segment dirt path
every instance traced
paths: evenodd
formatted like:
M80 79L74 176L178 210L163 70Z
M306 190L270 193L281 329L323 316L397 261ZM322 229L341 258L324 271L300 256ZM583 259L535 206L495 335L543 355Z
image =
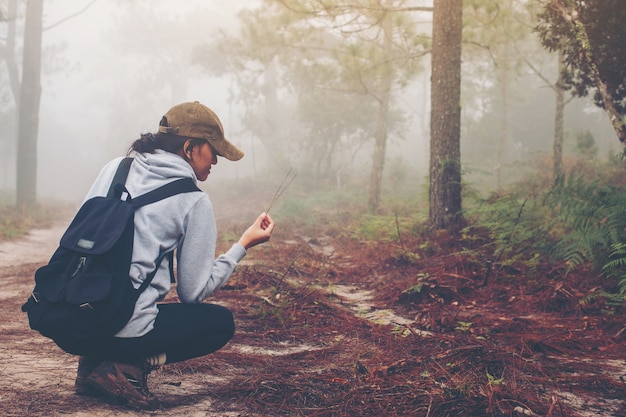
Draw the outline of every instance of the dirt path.
M0 243L0 278L3 282L0 333L0 411L5 416L66 416L97 417L127 415L234 417L312 416L405 417L483 416L620 417L625 416L626 338L619 333L626 323L623 309L607 315L606 306L581 304L580 300L599 285L588 276L557 276L553 264L533 272L539 276L556 276L528 286L518 272L492 278L488 286L483 285L484 267L451 251L408 262L398 255L400 249L389 242L360 242L339 237L330 238L321 231L298 230L298 226L279 228L271 241L248 256L225 287L208 301L226 305L234 312L238 332L226 348L206 357L164 367L152 375L149 386L164 404L158 411L143 414L73 394L76 359L30 329L20 308L32 287L34 270L48 260L68 222L60 222L47 230L36 230L22 240Z
M1 310L4 319L0 324L0 409L3 416L56 416L99 417L119 415L137 416L146 414L108 405L96 399L85 398L74 395L73 388L76 366L76 358L61 351L52 342L29 329L26 316L18 310L32 288L32 274L39 265L45 263L56 247L67 223L59 222L48 229L34 230L25 238L14 241L0 243L0 277L3 289L0 294ZM209 375L191 373L184 377L163 370L156 372L151 380L152 390L166 401L164 409L149 414L156 416L190 416L227 417L242 415L234 405L232 412L211 412L213 400L207 397L202 398L202 393L216 381ZM183 399L191 395L195 400L191 404Z
M50 228L33 230L25 237L17 240L11 241L0 242L0 265L3 267L13 267L25 264L34 263L43 263L48 259L56 247L61 236L67 226L67 220L55 222Z

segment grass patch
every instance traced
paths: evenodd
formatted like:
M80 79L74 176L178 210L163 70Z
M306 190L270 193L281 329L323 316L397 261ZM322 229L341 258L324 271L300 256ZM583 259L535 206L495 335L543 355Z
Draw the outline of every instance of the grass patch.
M68 212L68 207L57 203L51 204L39 204L27 207L16 207L15 205L7 203L0 203L0 241L16 239L26 235L31 229L49 227L54 221L60 218Z

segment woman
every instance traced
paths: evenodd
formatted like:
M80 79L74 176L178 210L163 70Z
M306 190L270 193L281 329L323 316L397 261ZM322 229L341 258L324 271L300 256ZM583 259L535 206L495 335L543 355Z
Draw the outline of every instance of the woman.
M158 400L147 388L147 377L150 371L164 364L177 362L209 354L223 347L234 335L234 322L231 312L223 307L202 302L214 291L224 284L249 248L269 240L275 224L267 213L261 214L228 251L216 258L216 225L212 206L207 194L199 191L177 195L141 208L135 213L135 233L132 260L129 274L136 288L151 271L158 270L151 284L140 296L131 319L123 329L111 339L95 348L89 346L87 355L81 356L75 384L76 392L85 395L99 395L110 401L141 409L156 409L159 404ZM222 125L215 113L198 102L187 102L173 107L163 116L157 133L143 135L131 145L129 152L134 158L125 185L131 196L138 196L176 179L189 178L199 181L205 181L220 156L235 162L243 157L243 153L225 138ZM87 199L106 194L115 172L122 158L116 158L103 168L87 195ZM164 257L159 266L156 261L175 249L177 258L177 293L180 303L159 303L171 289L168 257ZM80 346L72 346L72 351L81 351Z

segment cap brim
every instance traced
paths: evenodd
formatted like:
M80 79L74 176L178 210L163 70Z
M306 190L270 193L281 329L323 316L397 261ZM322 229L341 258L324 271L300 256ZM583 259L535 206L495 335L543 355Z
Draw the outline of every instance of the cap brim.
M207 139L213 148L217 151L218 155L232 161L238 161L244 156L244 152L237 147L226 139L222 138L223 139Z

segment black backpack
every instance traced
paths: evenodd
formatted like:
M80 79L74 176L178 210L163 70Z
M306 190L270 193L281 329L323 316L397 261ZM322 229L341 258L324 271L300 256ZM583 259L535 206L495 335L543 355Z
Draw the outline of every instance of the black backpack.
M60 245L51 258L48 264L38 269L35 274L35 287L31 295L21 310L27 313L30 327L58 343L62 348L66 341L73 345L85 342L91 344L114 335L130 320L138 297L150 284L156 273L163 257L157 258L156 269L149 274L138 289L133 287L129 274L133 248L134 226L134 212L138 208L180 193L200 191L191 179L179 179L140 196L131 198L124 186L133 158L124 158L118 167L106 197L95 197L84 202L60 241Z

